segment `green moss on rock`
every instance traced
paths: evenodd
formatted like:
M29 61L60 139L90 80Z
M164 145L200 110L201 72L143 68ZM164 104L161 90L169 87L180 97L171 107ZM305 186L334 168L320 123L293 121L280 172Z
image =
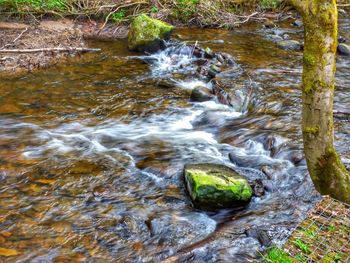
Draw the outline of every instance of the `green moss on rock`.
M169 24L159 20L151 18L144 14L142 14L135 18L132 23L129 30L128 37L128 46L130 50L145 51L153 52L158 50L161 46L161 40L166 39L170 36L170 34L174 27Z
M190 165L186 165L184 171L187 188L194 203L196 205L202 208L209 209L213 209L229 207L239 207L248 203L252 196L253 191L246 179L231 169L225 166L213 164L192 164Z

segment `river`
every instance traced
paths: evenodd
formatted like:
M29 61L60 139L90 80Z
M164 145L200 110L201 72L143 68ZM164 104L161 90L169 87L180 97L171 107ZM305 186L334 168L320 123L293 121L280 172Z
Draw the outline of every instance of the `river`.
M18 253L15 257L0 258L0 262L157 262L177 254L192 252L191 257L183 260L190 262L252 262L259 259L267 246L262 237L266 237L275 244L282 244L319 198L309 178L304 160L293 162L293 157L302 155L302 139L300 127L301 97L300 89L302 52L282 50L265 37L269 30L257 25L250 25L230 31L215 29L177 29L175 35L181 39L182 45L176 52L169 49L151 56L150 63L144 63L145 58L127 50L125 41L91 41L90 46L103 48L100 54L87 54L68 63L22 76L3 78L0 83L0 247L15 249ZM218 163L232 167L249 178L262 179L266 189L265 196L254 198L244 210L201 211L194 209L184 187L182 171L185 163ZM239 111L214 101L197 103L189 100L191 89L198 85L210 85L196 76L196 60L182 44L186 42L229 53L244 72L233 80L235 86L251 86L253 91L248 108ZM335 96L335 111L343 111L350 107L350 60L345 57L338 57L337 88ZM350 163L348 145L350 138L349 114L336 114L335 119L337 149L341 152L345 162ZM284 23L281 28L293 38L301 40L301 30ZM341 34L350 41L349 22L343 20ZM166 88L158 84L160 79L173 81L174 87ZM229 160L229 153L236 158L235 164Z

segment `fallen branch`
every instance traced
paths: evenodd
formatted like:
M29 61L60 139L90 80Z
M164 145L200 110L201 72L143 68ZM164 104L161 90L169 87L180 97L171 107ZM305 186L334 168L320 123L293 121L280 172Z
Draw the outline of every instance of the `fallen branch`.
M0 53L28 53L47 52L97 52L102 50L99 48L91 48L71 47L57 47L55 48L47 48L27 49L10 49L0 50Z
M7 47L10 46L14 45L17 40L21 38L24 33L28 30L28 27L26 27L12 42L11 44L7 44L1 47L0 50L2 50Z
M251 14L252 15L247 16L245 20L241 21L238 21L234 22L234 25L238 25L243 24L249 22L250 19L256 15L260 14L257 12L255 12Z

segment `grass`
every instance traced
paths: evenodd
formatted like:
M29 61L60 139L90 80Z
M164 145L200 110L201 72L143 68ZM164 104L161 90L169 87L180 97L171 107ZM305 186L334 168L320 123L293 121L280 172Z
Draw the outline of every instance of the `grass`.
M275 247L269 249L263 259L263 262L270 263L294 263L295 261L283 250L279 248Z
M293 241L294 245L298 247L303 253L309 254L311 252L309 246L301 240L299 239L295 239L297 240Z
M335 232L336 231L336 227L334 225L330 225L330 227L329 225L327 230L330 232Z
M197 10L197 5L199 4L199 0L176 0L175 2L174 13L173 13L176 18L183 21L189 20L196 12Z
M1 6L6 10L10 10L16 12L22 12L26 10L29 12L35 12L47 10L54 11L58 11L62 12L66 11L67 7L67 1L65 0L0 0L0 6Z
M261 11L271 9L275 9L279 6L280 0L175 0L156 0L152 1L146 0L0 0L0 12L2 16L13 17L34 17L37 19L48 16L83 18L106 21L117 23L129 22L132 18L141 13L145 13L163 20L174 23L179 22L186 25L193 25L201 27L225 27L230 28L238 20L244 20L242 16L250 14L256 10Z
M126 15L126 11L123 9L120 10L114 13L110 16L110 20L116 23L118 23L122 21L125 17Z
M305 233L309 238L314 239L317 235L316 236L316 231L309 229L305 231Z
M260 0L259 3L260 7L262 7L264 9L275 9L279 6L281 1L279 0Z

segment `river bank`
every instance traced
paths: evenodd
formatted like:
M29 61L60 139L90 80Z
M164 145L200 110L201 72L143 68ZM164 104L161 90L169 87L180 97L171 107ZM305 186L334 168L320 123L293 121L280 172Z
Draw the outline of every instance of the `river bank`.
M87 40L92 39L113 40L126 38L130 21L139 13L149 13L151 17L166 21L178 27L211 28L223 28L227 30L235 30L240 27L253 23L259 24L264 28L278 29L283 21L296 21L295 26L302 28L302 24L296 13L288 7L276 1L249 1L245 3L228 5L221 2L210 3L206 1L199 2L195 1L169 1L164 4L157 2L152 5L141 2L120 3L111 5L107 3L88 7L82 7L78 10L67 4L61 6L57 4L47 7L39 7L32 4L13 6L5 1L0 6L1 15L0 22L0 75L7 75L20 74L51 66L83 53L73 50L61 52L53 51L26 53L2 53L8 49L14 49L19 51L23 49L50 49L59 47L88 48ZM277 33L269 37L272 42L278 41L281 36ZM340 17L344 17L348 15L347 11L339 9Z
M39 0L28 2L4 1L0 3L0 50L11 49L21 50L26 49L37 49L63 47L70 47L87 48L87 39L107 39L111 40L126 38L130 21L139 14L144 13L148 14L152 17L168 22L178 27L217 28L233 29L251 22L258 22L273 26L275 22L282 20L285 16L282 10L289 9L275 0L247 1L232 3L221 1L173 0L165 1L153 1L149 3L145 1L121 1L117 3L105 1L97 1L87 2L83 5L73 0L69 1L63 0L51 0L43 4ZM81 53L75 51L63 52L55 52L20 53L0 53L0 74L15 74L27 72L57 64Z
M61 63L72 57L85 53L73 49L79 49L88 50L87 40L92 38L97 39L118 39L125 38L127 34L127 26L118 27L110 26L105 27L104 30L100 30L101 23L91 21L79 22L69 19L60 19L58 20L46 19L35 25L29 23L7 22L0 22L0 70L0 74L5 75L15 75L33 71ZM58 51L50 50L56 48L69 48L74 50L62 51ZM34 52L20 53L24 49L28 50L39 49L38 52ZM15 52L7 53L1 53L10 49ZM47 51L40 51L40 49L50 49Z

